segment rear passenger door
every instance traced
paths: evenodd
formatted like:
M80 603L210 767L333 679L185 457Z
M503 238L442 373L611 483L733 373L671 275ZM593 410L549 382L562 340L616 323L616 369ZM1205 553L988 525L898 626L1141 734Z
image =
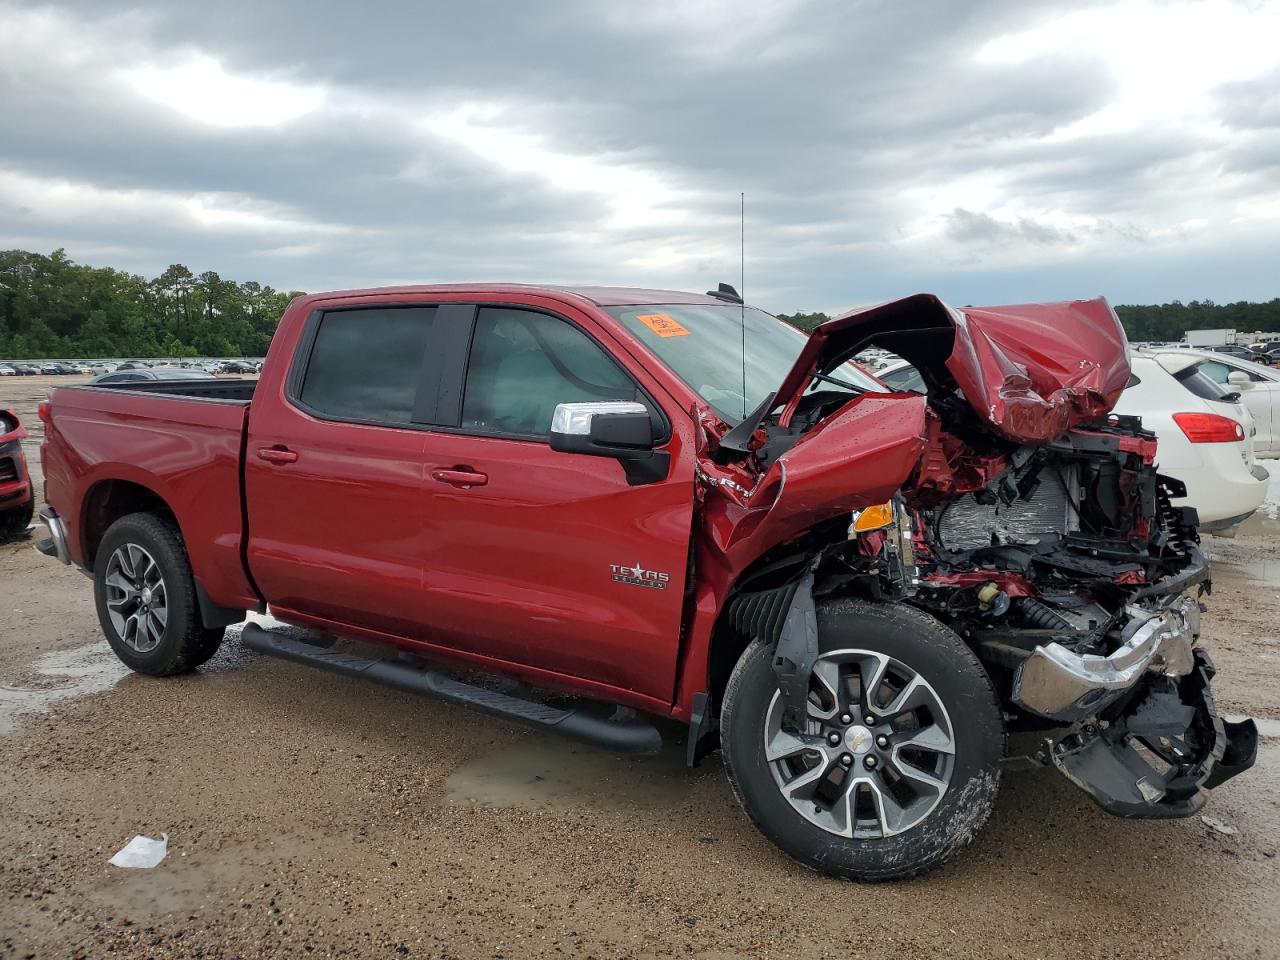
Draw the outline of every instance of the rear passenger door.
M476 315L464 382L459 391L442 390L439 426L426 438L425 615L443 642L470 652L671 702L680 635L693 506L693 457L684 440L656 399L659 393L640 370L629 372L600 343L601 330L586 315L575 318L525 308L481 306ZM632 486L618 460L551 450L547 437L553 412L560 402L636 399L648 406L672 456L666 476Z
M374 306L321 310L309 317L280 396L256 396L251 408L245 474L250 536L248 548L249 568L262 594L283 613L408 637L416 636L422 584L423 531L424 427L414 420L424 396L435 392L423 388L427 358L443 306Z

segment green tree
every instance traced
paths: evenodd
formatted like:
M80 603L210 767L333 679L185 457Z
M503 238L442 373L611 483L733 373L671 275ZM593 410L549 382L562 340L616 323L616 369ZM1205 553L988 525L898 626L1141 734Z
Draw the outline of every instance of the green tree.
M174 264L152 280L122 271L76 264L59 248L48 255L20 250L0 251L0 357L14 358L131 356L259 356L264 354L285 306L296 294L279 292L253 281L238 283L210 270L197 275L184 264Z

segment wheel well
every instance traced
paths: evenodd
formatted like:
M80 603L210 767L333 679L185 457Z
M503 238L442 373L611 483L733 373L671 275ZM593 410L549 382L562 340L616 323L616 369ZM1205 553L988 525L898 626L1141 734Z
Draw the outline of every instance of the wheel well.
M736 629L722 610L713 632L708 661L708 686L714 713L718 717L722 706L724 692L734 668L752 640Z
M813 555L811 550L787 551L783 553L761 556L738 577L720 609L712 634L707 666L708 688L716 716L719 712L727 682L742 654L756 637L768 642L776 641L795 591L796 577Z
M105 480L94 485L86 496L82 515L84 559L86 568L92 570L98 547L105 533L115 521L126 515L137 512L153 513L177 525L174 513L165 501L153 491L138 483L122 480Z

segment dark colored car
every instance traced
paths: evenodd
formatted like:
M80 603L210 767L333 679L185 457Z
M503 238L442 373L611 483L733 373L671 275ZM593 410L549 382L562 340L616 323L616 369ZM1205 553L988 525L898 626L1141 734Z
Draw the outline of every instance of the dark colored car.
M213 379L212 375L203 370L178 367L138 367L140 368L120 369L102 374L90 381L88 385L118 384L130 382L184 380L204 380Z
M100 624L115 653L135 671L163 677L194 669L216 653L226 626L268 606L281 621L376 645L354 649L245 625L241 642L257 652L450 700L619 751L654 752L661 740L650 714L687 723L689 763L719 747L736 796L766 836L806 866L848 878L913 877L967 846L993 809L1008 731L1035 731L1035 754L1111 813L1130 818L1190 817L1205 805L1209 790L1253 765L1258 742L1253 721L1224 721L1209 694L1214 667L1197 643L1201 609L1194 589L1209 578L1191 511L1169 505L1186 490L1155 470L1155 436L1110 410L1131 378L1123 330L1106 300L957 310L926 294L847 314L805 335L723 291L707 296L667 291L498 285L395 288L299 296L282 315L262 379L161 381L56 388L43 408L48 537L39 549L92 573ZM847 360L871 345L899 355L919 371L928 394L890 392ZM500 674L606 704L572 705L462 681L423 659Z
M1268 355L1244 346L1233 344L1214 345L1203 348L1209 351L1228 355L1243 360L1269 365L1273 362Z

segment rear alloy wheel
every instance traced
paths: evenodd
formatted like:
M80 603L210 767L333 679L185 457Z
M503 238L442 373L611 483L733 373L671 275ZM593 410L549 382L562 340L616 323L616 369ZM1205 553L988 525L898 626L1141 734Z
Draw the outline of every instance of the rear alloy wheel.
M95 599L101 627L114 652L133 671L163 677L185 672L203 663L215 653L222 638L223 628L205 629L201 619L192 572L179 531L170 520L148 513L133 513L114 522L100 541L94 565Z
M165 581L155 560L144 548L134 543L126 543L115 550L110 557L105 577L107 610L113 627L123 643L139 653L147 653L155 649L162 639L168 616Z
M883 880L911 877L935 868L969 843L990 814L998 786L1004 727L988 673L958 636L934 619L908 606L843 599L818 606L819 655L810 677L807 717L802 731L782 729L783 704L773 668L773 647L757 641L742 655L726 689L722 714L722 745L729 779L746 812L771 840L800 863L849 880Z

